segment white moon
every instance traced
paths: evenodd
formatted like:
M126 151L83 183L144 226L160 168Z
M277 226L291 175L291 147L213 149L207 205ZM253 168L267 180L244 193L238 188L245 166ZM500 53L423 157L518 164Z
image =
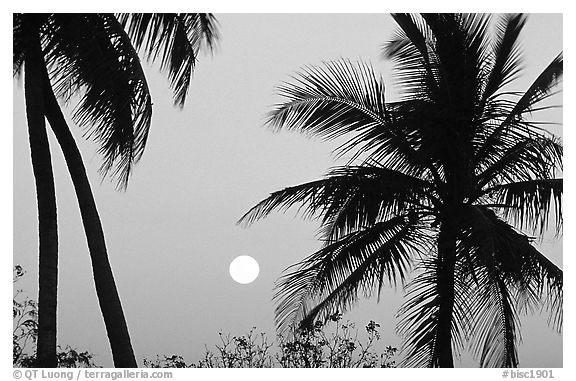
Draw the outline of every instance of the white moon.
M259 273L259 266L257 261L253 258L249 256L238 256L230 263L229 270L230 275L233 280L241 284L248 284L254 281L258 277Z

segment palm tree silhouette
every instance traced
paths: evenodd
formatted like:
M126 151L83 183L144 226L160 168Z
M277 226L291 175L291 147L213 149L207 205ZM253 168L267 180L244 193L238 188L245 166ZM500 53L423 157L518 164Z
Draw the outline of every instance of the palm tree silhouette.
M133 367L137 366L121 304L109 262L102 227L82 158L56 98L68 101L78 95L80 100L73 116L74 121L85 128L87 136L97 142L104 160L100 170L103 175L109 174L118 181L118 188L125 189L133 166L140 158L145 147L152 116L152 101L137 51L142 50L151 62L161 57L161 68L167 70L176 104L183 107L199 49L206 45L210 50L217 37L215 18L210 14L122 14L117 16L110 14L13 14L14 76L19 75L23 68L27 119L31 153L37 193L39 222L39 312L37 354L37 367L56 367L56 315L58 264L57 216L53 174L45 123L47 119L62 151L76 192L91 258L96 291L110 343L115 367Z
M296 265L291 266L277 283L276 323L279 329L310 326L316 318L326 320L334 311L350 309L362 293L366 298L397 282L408 287L405 301L399 312L398 330L404 341L404 366L453 367L453 353L461 351L466 343L482 366L517 367L518 314L538 308L550 310L550 324L561 331L562 317L562 271L532 245L533 239L524 233L540 235L547 229L549 214L555 218L557 233L562 229L562 179L557 177L562 167L562 146L558 139L525 116L546 107L541 105L562 77L563 55L557 56L524 93L511 92L507 86L520 72L519 36L527 18L521 15L506 15L498 21L494 38L488 38L489 15L431 14L420 15L393 14L399 28L393 39L385 45L384 54L395 62L403 96L398 102L385 102L383 80L376 75L370 65L342 60L307 68L278 90L285 100L271 112L268 123L277 129L291 129L327 139L351 136L335 150L338 155L352 154L349 164L331 170L323 179L274 192L247 212L238 222L248 225L276 210L284 210L299 203L304 217L320 218L323 247Z

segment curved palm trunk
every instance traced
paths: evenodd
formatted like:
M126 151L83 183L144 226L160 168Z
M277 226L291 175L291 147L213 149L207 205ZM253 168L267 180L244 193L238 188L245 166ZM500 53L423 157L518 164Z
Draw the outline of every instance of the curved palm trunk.
M44 88L44 99L46 106L46 116L62 150L75 190L78 201L91 258L94 281L100 307L104 320L115 366L125 368L133 368L137 366L124 314L108 257L103 230L81 155L65 120L51 87L47 73L45 73L44 80L47 85Z
M454 367L452 348L452 334L451 330L453 317L454 295L454 275L456 256L456 241L454 233L449 223L443 223L439 234L438 247L437 289L440 305L438 312L438 325L433 362L433 366L445 368Z
M39 230L39 280L38 315L37 368L57 367L56 346L58 258L57 212L55 190L50 151L44 116L43 87L42 69L45 68L38 34L30 37L30 45L25 58L25 90L26 112L33 169L35 180L38 208Z

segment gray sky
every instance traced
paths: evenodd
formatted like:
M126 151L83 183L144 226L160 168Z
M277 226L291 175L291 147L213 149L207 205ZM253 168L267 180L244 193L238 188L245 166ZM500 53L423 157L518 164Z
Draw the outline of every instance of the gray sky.
M253 326L273 336L273 283L284 269L320 247L314 236L318 224L293 217L296 213L276 214L246 230L234 224L249 208L275 190L319 178L336 163L330 153L336 144L309 139L296 133L275 134L263 127L264 116L279 99L274 93L274 87L304 65L341 58L369 60L386 79L388 99L393 99L392 66L380 58L380 47L392 36L395 26L387 14L306 14L242 15L218 14L222 39L214 56L201 56L186 105L182 111L172 106L172 97L166 77L156 67L145 66L154 102L154 113L148 146L130 181L127 193L117 192L107 179L101 184L97 172L100 162L93 144L82 141L80 128L73 127L86 163L106 235L108 250L138 360L158 354L182 354L188 362L198 360L206 345L216 344L219 330L237 335L245 333ZM56 141L51 137L59 213L60 265L58 312L58 343L92 351L100 365L111 366L110 352L93 285L90 262L73 188ZM21 264L28 273L17 285L35 299L37 291L37 219L33 177L30 161L21 84L14 82L14 179L14 264ZM562 19L560 15L530 15L523 37L526 68L516 90L523 90L562 49ZM547 327L545 315L522 319L523 343L519 349L521 367L562 367L562 337ZM394 327L402 291L383 293L381 302L366 301L346 317L362 326L370 319L380 322L383 344L400 346ZM228 277L228 263L238 255L251 255L260 263L260 276L253 284L239 285ZM540 248L554 262L562 267L562 241L546 238ZM548 114L547 118L561 123L561 111ZM464 353L462 366L476 366Z

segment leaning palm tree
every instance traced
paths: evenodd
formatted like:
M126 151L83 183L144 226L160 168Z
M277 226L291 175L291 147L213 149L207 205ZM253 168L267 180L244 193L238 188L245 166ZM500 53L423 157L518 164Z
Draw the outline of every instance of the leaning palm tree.
M361 295L379 294L384 285L406 285L406 299L400 310L398 330L403 338L404 366L453 367L453 358L467 345L482 366L513 367L518 366L519 314L539 308L549 310L551 326L562 329L562 271L533 246L533 236L541 236L547 229L549 217L554 218L558 234L562 228L562 179L557 177L562 168L562 146L558 139L527 115L544 108L544 103L562 76L563 58L559 54L524 93L512 92L509 85L520 73L519 35L527 19L521 15L508 15L499 19L493 39L488 37L489 15L427 14L420 15L394 14L399 30L384 48L385 57L394 60L403 94L398 102L385 102L383 82L370 65L343 60L307 68L279 90L285 99L270 115L269 124L277 129L291 129L327 139L350 137L335 150L338 155L351 155L348 164L331 170L323 179L277 191L248 211L239 222L248 225L276 210L285 210L298 203L304 216L320 219L323 247L290 269L277 281L276 318L278 329L309 326L317 319L326 320L334 311L351 309Z
M45 123L47 118L62 151L75 188L90 253L96 290L112 351L115 367L137 367L124 315L108 258L102 227L82 158L59 105L57 99L68 101L75 97L80 99L73 116L75 122L86 128L86 135L96 141L104 160L100 169L102 174L116 179L119 188L125 189L133 166L141 157L145 147L152 116L152 101L137 51L142 50L150 61L161 59L161 69L167 69L176 104L183 107L199 49L204 45L210 48L217 37L214 17L209 14L19 14L15 14L13 19L14 47L14 76L24 72L25 99L32 160L38 202L40 255L39 268L39 317L37 351L37 367L53 367L57 366L56 351L56 319L58 247L56 203L50 152Z

